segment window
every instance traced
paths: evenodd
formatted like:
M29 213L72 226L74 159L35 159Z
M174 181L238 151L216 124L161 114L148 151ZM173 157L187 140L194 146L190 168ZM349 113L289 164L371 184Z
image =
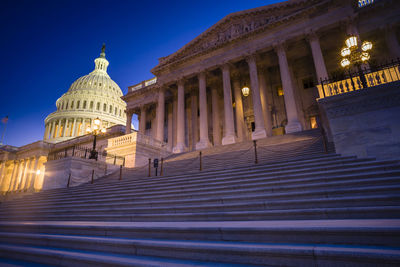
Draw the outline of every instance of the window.
M80 107L80 101L77 101L77 107L75 108L79 109Z
M103 107L103 112L106 112L107 108L107 106L104 102Z
M111 115L112 113L112 105L110 105L109 112Z
M100 110L100 102L98 102L96 108L98 110Z
M374 0L359 0L358 3L358 7L361 8L363 7L371 4L374 3Z
M121 108L119 111L119 117L121 117Z
M63 110L64 108L64 103L63 101L61 109Z
M116 116L117 114L117 107L115 107L115 112L114 112Z
M281 86L277 87L276 91L278 96L283 96L284 94L283 90Z
M72 100L70 108L73 109L74 104L74 100L73 102Z
M93 106L94 104L92 100L90 103L90 109L93 109Z
M87 103L87 101L84 101L83 105L83 109L86 109Z
M318 128L317 120L316 116L312 116L311 118L310 116L310 125L312 129Z
M147 121L145 126L145 130L151 129L151 121Z

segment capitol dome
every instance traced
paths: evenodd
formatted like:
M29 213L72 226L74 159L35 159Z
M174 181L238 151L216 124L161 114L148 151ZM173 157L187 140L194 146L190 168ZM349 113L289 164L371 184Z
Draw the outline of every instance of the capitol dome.
M45 131L44 140L48 142L54 143L66 140L82 135L86 134L85 129L89 126L91 126L94 119L98 118L102 121L102 125L107 128L117 124L125 125L126 121L126 103L120 98L123 94L120 88L110 77L107 72L107 68L109 63L105 57L105 46L103 45L100 57L95 59L95 69L87 75L81 77L74 81L67 92L60 97L56 102L57 110L49 115L45 120Z

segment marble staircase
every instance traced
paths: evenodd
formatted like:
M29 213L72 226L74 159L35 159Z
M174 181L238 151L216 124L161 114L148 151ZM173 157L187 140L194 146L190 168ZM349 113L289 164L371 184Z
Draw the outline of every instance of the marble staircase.
M146 170L139 169L124 170L123 181L118 180L116 175L107 176L93 184L86 184L79 187L49 190L1 203L0 208L0 265L19 266L29 266L33 264L56 266L289 266L400 266L400 160L379 161L369 158L346 157L333 153L325 153L318 135L312 132L307 134L289 137L297 140L283 141L278 145L259 140L259 164L255 164L251 156L238 157L251 143L219 148L219 152L204 151L204 164L208 161L209 167L200 172L198 168L190 168L188 161L197 160L198 151L177 155L166 160L165 176L146 177Z

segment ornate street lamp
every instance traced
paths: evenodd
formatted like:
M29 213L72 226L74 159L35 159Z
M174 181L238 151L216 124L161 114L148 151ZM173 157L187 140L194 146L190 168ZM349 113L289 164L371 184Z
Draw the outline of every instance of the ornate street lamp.
M106 128L102 127L101 122L102 121L98 118L97 118L93 121L93 125L92 127L88 126L86 130L87 133L89 134L89 133L93 134L94 137L93 142L93 147L90 153L89 159L96 159L97 161L98 155L98 154L96 150L96 143L97 135L101 134L106 132Z
M364 41L360 47L358 44L358 40L356 36L350 35L345 41L346 47L342 48L340 53L343 58L340 62L340 65L344 68L349 68L351 64L355 65L359 67L362 64L367 62L370 58L370 54L368 53L372 48L372 43L368 41ZM361 69L360 71L361 73L360 77L363 88L367 87L366 81ZM351 82L354 86L353 80L351 77ZM348 69L349 75L351 70Z
M244 97L247 97L249 95L250 91L249 87L245 86L241 89L241 90Z
M346 39L345 43L346 45L341 51L341 55L343 58L341 61L341 66L343 67L347 67L351 65L352 64L359 65L366 62L370 59L370 56L368 52L372 49L372 43L368 41L364 41L360 47L358 44L357 37L355 36L350 36Z

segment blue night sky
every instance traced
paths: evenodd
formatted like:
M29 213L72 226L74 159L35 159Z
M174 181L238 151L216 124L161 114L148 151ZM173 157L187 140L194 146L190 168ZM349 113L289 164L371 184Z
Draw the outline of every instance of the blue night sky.
M99 56L102 43L106 43L106 57L110 63L108 70L110 76L121 88L125 95L127 87L153 77L150 71L158 62L158 58L173 53L194 38L228 14L234 12L282 1L254 0L213 0L191 1L151 1L119 0L97 1L59 0L55 1L25 0L2 0L0 12L0 31L1 35L0 50L0 118L10 115L3 143L16 146L20 146L43 139L44 130L44 118L56 109L55 102L69 87L74 80L94 70L94 59ZM0 123L0 131L3 132L4 124Z

